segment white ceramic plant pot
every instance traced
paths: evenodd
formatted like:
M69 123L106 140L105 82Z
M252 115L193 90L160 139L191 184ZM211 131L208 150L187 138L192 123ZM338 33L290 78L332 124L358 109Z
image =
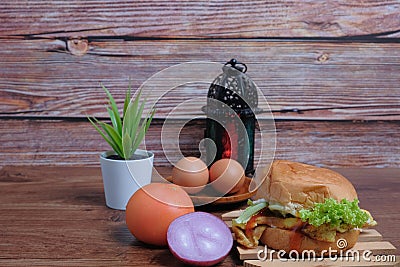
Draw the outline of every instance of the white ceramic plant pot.
M154 154L144 150L137 149L135 153L137 155L146 156L142 159L124 160L107 159L111 155L115 155L115 152L110 151L105 152L100 155L100 160L106 201L106 205L111 208L125 211L127 203L130 198L138 189L151 182L153 164Z

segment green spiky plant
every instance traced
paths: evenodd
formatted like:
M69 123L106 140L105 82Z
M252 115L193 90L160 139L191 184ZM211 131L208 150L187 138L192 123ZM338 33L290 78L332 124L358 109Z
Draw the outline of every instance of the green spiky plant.
M145 136L155 113L154 107L143 120L141 119L146 101L140 102L141 94L141 89L135 98L131 102L131 85L126 92L122 116L120 116L115 100L107 88L103 85L101 85L108 97L109 102L107 107L107 111L110 117L111 123L112 125L100 121L94 117L88 119L98 132L111 147L120 158L126 160L131 159L137 149Z

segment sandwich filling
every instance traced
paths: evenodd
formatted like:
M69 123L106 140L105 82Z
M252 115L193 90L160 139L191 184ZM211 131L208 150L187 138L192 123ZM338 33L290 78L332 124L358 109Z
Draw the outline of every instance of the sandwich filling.
M269 203L263 199L255 201L248 200L248 207L242 212L240 216L232 221L232 228L235 234L237 242L247 248L253 248L257 247L261 236L267 227L276 228L298 232L320 241L329 242L335 242L336 234L362 228L376 225L376 223L368 211L360 209L358 205L358 198L351 201L344 199L339 202L332 198L328 198L322 203L315 203L313 207L309 209L305 209L299 204L294 203L284 206L277 203Z

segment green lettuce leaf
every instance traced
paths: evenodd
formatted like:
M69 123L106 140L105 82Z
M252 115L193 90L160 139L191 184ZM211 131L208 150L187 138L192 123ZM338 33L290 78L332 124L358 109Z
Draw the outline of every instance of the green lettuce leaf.
M344 225L361 228L369 219L369 215L364 211L359 208L358 203L359 203L358 199L354 199L353 201L349 201L345 199L339 202L334 199L330 198L326 199L324 203L316 203L312 209L306 209L300 210L300 217L302 221L307 222L312 225L317 227L323 224L327 224L334 228L338 228Z

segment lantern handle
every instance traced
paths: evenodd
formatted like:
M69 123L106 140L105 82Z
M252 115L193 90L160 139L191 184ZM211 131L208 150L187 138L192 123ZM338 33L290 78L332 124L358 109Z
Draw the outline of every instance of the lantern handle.
M229 64L234 68L244 73L247 71L247 67L246 64L239 62L234 58L233 58L228 62L224 64L227 65ZM242 66L237 66L240 65Z

